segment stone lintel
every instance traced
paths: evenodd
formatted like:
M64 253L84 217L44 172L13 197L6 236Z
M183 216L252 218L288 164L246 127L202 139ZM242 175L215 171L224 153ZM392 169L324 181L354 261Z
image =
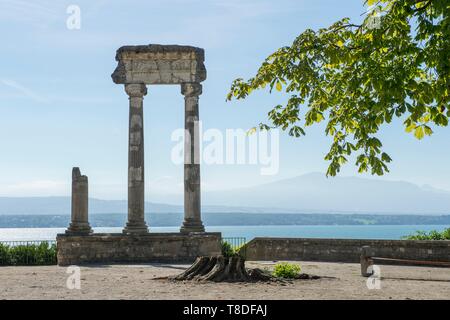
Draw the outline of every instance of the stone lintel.
M189 46L149 44L151 45L124 46L118 49L116 55L117 67L112 75L113 81L118 84L136 83L153 84L179 84L189 82L198 83L206 80L206 70L204 64L204 50L200 48Z

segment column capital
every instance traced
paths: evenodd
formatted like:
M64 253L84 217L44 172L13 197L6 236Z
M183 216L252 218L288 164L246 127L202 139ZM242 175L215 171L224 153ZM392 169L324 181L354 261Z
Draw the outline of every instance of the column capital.
M145 84L141 83L133 83L129 84L125 84L125 90L129 97L142 97L146 95L147 93L147 88Z
M189 97L198 96L202 94L202 85L199 83L182 83L181 86L181 92L185 97Z

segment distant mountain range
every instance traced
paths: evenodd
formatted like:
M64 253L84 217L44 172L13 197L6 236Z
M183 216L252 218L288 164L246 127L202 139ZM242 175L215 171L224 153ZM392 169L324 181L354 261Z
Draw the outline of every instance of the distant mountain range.
M303 214L281 213L277 214L263 213L211 213L203 212L202 217L204 225L208 227L213 226L281 226L304 225L316 226L333 225L426 225L445 225L450 226L450 215L401 215L361 214ZM70 222L70 215L27 215L0 215L0 228L64 228L68 226ZM146 221L151 227L181 227L183 220L183 213L152 213L144 215ZM91 227L123 227L128 217L124 214L90 214L89 219ZM418 226L416 230L422 230Z
M69 215L71 210L71 201L70 197L0 197L0 215ZM123 213L127 213L127 201L123 200L104 200L89 198L89 212L92 214L100 214ZM298 211L275 208L241 207L207 205L202 208L203 212L216 213L221 213L225 212L232 213L271 213L275 212L294 213ZM182 205L175 205L146 202L145 207L147 213L183 213L184 210Z
M450 192L427 186L421 187L408 182L383 180L354 177L332 177L328 178L322 173L311 173L300 176L250 188L245 188L227 191L208 193L202 198L204 204L243 206L252 206L282 208L309 213L319 212L340 213L374 213L397 214L450 214Z
M332 213L429 214L450 214L450 192L441 190L428 186L421 187L408 182L379 180L354 177L342 177L326 178L323 173L312 173L289 179L282 180L259 186L221 191L202 193L203 211L212 213ZM70 197L0 197L0 215L13 215L40 214L51 215L70 214ZM90 203L90 213L96 214L117 213L127 213L127 204L125 200L103 200L91 198ZM155 213L183 213L183 206L148 202L146 206L146 212ZM182 196L172 198L174 203L181 203Z

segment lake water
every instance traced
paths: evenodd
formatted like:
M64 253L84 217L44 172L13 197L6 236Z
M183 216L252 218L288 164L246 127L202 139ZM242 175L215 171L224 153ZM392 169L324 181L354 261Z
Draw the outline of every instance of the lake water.
M245 237L248 242L255 237L295 237L318 238L333 238L376 239L399 239L403 236L411 234L418 230L428 231L433 230L437 230L441 231L450 226L446 225L356 225L346 226L347 225L325 226L289 225L291 226L215 226L207 227L207 231L214 232L222 232L222 237ZM64 233L65 228L0 228L0 241L48 240L54 240L57 233ZM178 232L180 227L151 227L149 232ZM118 233L122 232L122 228L118 227L116 228L94 228L94 232L105 233Z

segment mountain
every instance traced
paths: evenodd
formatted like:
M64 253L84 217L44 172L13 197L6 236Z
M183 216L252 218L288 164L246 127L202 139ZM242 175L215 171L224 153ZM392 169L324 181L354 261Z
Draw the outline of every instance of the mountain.
M71 201L70 197L0 197L0 215L18 215L35 214L49 215L70 214L71 209ZM125 213L127 210L127 205L126 201L120 200L106 200L92 199L89 199L89 208L90 213ZM147 206L152 210L159 212L178 212L181 208L178 206L166 205L162 204L151 204Z
M303 214L281 213L274 214L268 213L213 213L203 212L202 219L204 223L208 228L214 226L281 226L304 225L316 226L333 225L384 225L431 225L450 226L450 215L405 215L359 214ZM2 235L1 228L64 228L68 226L70 222L70 215L0 215L0 239ZM178 228L182 225L183 219L183 213L150 213L145 215L145 219L151 228L156 227L174 227ZM90 225L95 228L100 227L122 227L126 224L127 217L125 213L120 214L90 214L89 219ZM422 229L417 226L417 230Z
M203 203L219 205L224 204L233 204L233 206L258 206L263 207L268 206L296 210L300 212L327 212L407 214L450 214L450 192L428 187L421 187L408 182L398 181L391 181L353 177L332 177L328 178L322 173L311 173L308 174L259 186L219 192L207 193L203 198Z
M202 193L203 211L211 213L310 213L364 213L403 214L450 214L450 192L441 190L428 186L421 187L408 182L379 180L356 177L338 177L328 178L322 173L313 173L253 187ZM0 197L0 215L44 214L49 215L70 214L70 197L34 197L14 198ZM90 213L95 214L118 213L127 213L127 204L125 200L103 200L92 198L90 202ZM184 211L182 205L172 205L160 203L146 202L146 213L180 213ZM181 195L174 203L182 203Z
M0 197L0 215L69 215L71 210L71 201L70 197ZM123 213L127 213L127 202L124 200L104 200L89 198L89 210L90 214L100 214ZM293 210L288 210L281 208L240 207L210 205L202 208L203 212L216 213L221 213L225 212L232 213L271 213L276 212L293 213L297 211ZM145 202L146 213L183 213L184 210L182 205L173 205L149 202Z

